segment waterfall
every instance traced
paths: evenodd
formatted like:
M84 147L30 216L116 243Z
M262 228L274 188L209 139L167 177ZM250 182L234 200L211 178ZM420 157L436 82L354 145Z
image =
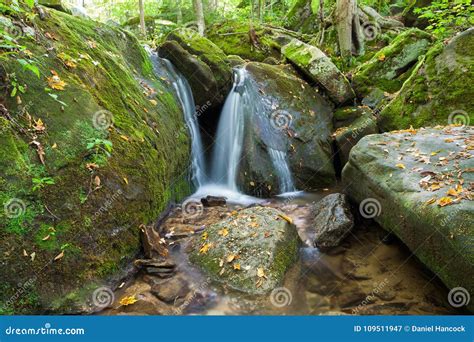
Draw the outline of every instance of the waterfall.
M197 189L206 182L204 152L198 121L196 114L196 109L191 89L188 82L175 68L169 60L158 57L156 53L152 53L151 58L154 68L155 73L160 76L165 76L171 83L182 106L186 123L191 136L191 158L192 178L193 184Z
M280 192L285 193L292 192L296 191L290 169L287 160L287 155L285 152L273 149L269 147L268 150L272 163L275 169L278 176Z
M244 90L244 84L246 80L246 71L244 68L236 69L234 74L235 80L232 88L225 102L221 115L217 131L213 154L213 165L210 180L213 183L222 185L232 191L238 191L236 180L241 155L244 132L244 98L246 94Z

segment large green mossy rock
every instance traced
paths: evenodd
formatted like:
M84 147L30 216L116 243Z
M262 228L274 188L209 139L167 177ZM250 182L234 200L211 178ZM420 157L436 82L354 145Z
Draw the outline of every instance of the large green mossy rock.
M189 162L189 141L181 108L168 82L156 77L149 58L135 37L125 31L78 18L50 9L43 9L47 14L46 20L34 19L35 39L24 37L18 41L30 51L19 54L24 60L33 55L40 72L40 78L12 58L2 62L2 83L8 85L1 92L0 121L0 223L0 309L1 313L74 312L93 309L85 305L97 287L108 284L107 280L122 273L129 261L140 251L139 225L153 222L172 200L177 200L188 192L185 170ZM18 91L11 97L13 82L25 87L25 92Z
M365 217L373 218L384 228L396 234L421 261L431 270L450 288L463 287L472 295L474 291L474 205L472 199L472 186L474 179L474 131L472 127L450 127L411 130L366 136L351 151L350 158L343 171L342 177L347 195L360 205L360 212ZM471 300L469 308L474 310L474 304Z
M474 89L471 85L474 81L474 29L469 29L453 38L445 47L441 42L432 48L427 54L425 59L419 63L396 97L382 110L379 125L383 130L403 129L411 126L415 127L452 124L459 124L472 125L474 121Z
M336 104L342 104L354 98L355 95L348 80L344 75L334 64L329 57L316 47L302 42L294 38L290 43L282 47L282 53L286 58L303 72L308 78L317 83L329 96Z
M299 238L295 227L285 220L286 216L281 211L271 208L255 207L240 211L220 222L207 227L201 237L197 237L193 244L192 251L190 257L192 262L199 266L210 275L212 279L222 283L231 288L251 294L263 294L267 293L280 285L287 270L297 258L298 252Z
M405 80L409 77L419 58L427 52L432 41L432 37L427 33L418 29L412 28L400 34L387 46L383 48L378 52L368 61L361 66L355 71L353 79L353 86L358 96L363 98L376 88L386 92L393 93L399 90Z
M207 38L217 45L228 55L237 55L247 60L260 62L269 57L280 59L281 55L280 51L282 44L289 41L290 37L271 28L262 26L256 23L250 26L248 22L234 21L231 20L215 24L208 29ZM251 26L254 32L253 43L250 38L250 32Z
M199 35L196 31L189 29L179 29L171 32L167 35L166 40L159 48L159 52L160 56L170 60L188 81L192 90L196 105L202 108L219 108L223 103L232 85L232 69L226 55L221 49L209 40Z
M246 64L247 80L245 87L245 101L250 105L245 105L245 127L242 157L239 172L239 184L244 192L263 197L281 193L283 189L274 160L271 155L282 151L291 172L296 188L303 190L315 189L328 186L335 181L335 173L331 159L332 151L331 142L333 105L315 91L310 85L297 76L295 72L289 66L276 66L254 62Z

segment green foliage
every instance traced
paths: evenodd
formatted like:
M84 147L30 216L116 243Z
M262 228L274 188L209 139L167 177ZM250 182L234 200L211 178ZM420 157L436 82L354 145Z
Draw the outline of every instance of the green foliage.
M35 191L39 190L43 188L47 185L54 185L55 183L54 179L50 177L45 177L41 178L33 178L32 181L34 185L33 184L32 190Z
M428 20L430 24L426 29L430 31L438 37L443 38L448 37L457 32L463 31L474 24L474 8L471 3L471 0L434 0L430 6L415 9L414 12L419 15L420 18L424 18Z

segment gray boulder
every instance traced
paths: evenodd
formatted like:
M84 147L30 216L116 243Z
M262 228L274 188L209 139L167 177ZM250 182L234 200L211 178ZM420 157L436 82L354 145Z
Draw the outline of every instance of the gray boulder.
M472 295L474 294L474 204L472 200L472 185L474 181L474 143L473 139L474 131L473 127L447 127L416 130L412 129L390 133L370 135L362 139L351 151L350 158L343 171L342 178L348 196L354 201L360 204L360 212L363 217L372 218L387 230L397 235L418 258L450 288L463 287ZM474 309L472 300L468 308Z
M344 194L336 193L334 194L330 194L314 205L313 209L314 217L313 221L314 227L314 246L321 248L326 248L337 247L346 236L347 236L354 225L353 217L346 197Z

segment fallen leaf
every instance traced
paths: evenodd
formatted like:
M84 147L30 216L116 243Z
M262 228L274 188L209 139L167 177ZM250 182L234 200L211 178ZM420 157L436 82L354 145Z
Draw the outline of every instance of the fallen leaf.
M23 256L26 257L28 256L28 254L26 250L24 248L23 251Z
M263 268L258 268L257 271L257 276L261 278L266 278L266 276Z
M405 169L406 168L404 164L403 163L399 163L395 165L397 167L401 169Z
M241 269L241 265L238 263L234 264L233 265L233 269L236 270L240 270Z
M436 202L436 198L432 197L434 198L432 198L425 202L425 204L430 205L428 204L432 204Z
M49 234L43 238L42 237L42 241L46 241L50 239L50 234Z
M128 142L130 139L128 137L124 135L120 135L120 138Z
M278 216L286 221L291 224L293 223L293 220L289 217L283 214L278 214Z
M138 300L134 297L136 296L127 296L122 298L121 299L119 303L119 304L123 306L127 306L136 303Z
M60 260L60 259L64 257L64 251L61 251L61 253L57 255L54 259L54 261Z
M64 90L64 88L67 84L67 83L61 80L57 73L53 70L51 70L52 76L48 77L47 78L48 83L51 88L57 90Z
M206 254L212 246L212 243L209 243L205 244L200 248L199 253L202 254Z
M100 177L96 175L94 179L94 183L97 189L98 188L99 188L101 184L101 182Z
M227 257L226 261L229 263L233 261L235 259L235 255L233 254L232 254L228 256Z
M222 229L218 231L218 235L222 236L224 237L228 235L229 231L225 228Z
M438 200L438 204L441 208L442 207L452 204L452 199L449 197L443 197Z
M33 262L35 259L36 253L34 252L30 254L31 261Z
M129 183L128 179L125 177L123 177L123 179L126 185L130 184Z

